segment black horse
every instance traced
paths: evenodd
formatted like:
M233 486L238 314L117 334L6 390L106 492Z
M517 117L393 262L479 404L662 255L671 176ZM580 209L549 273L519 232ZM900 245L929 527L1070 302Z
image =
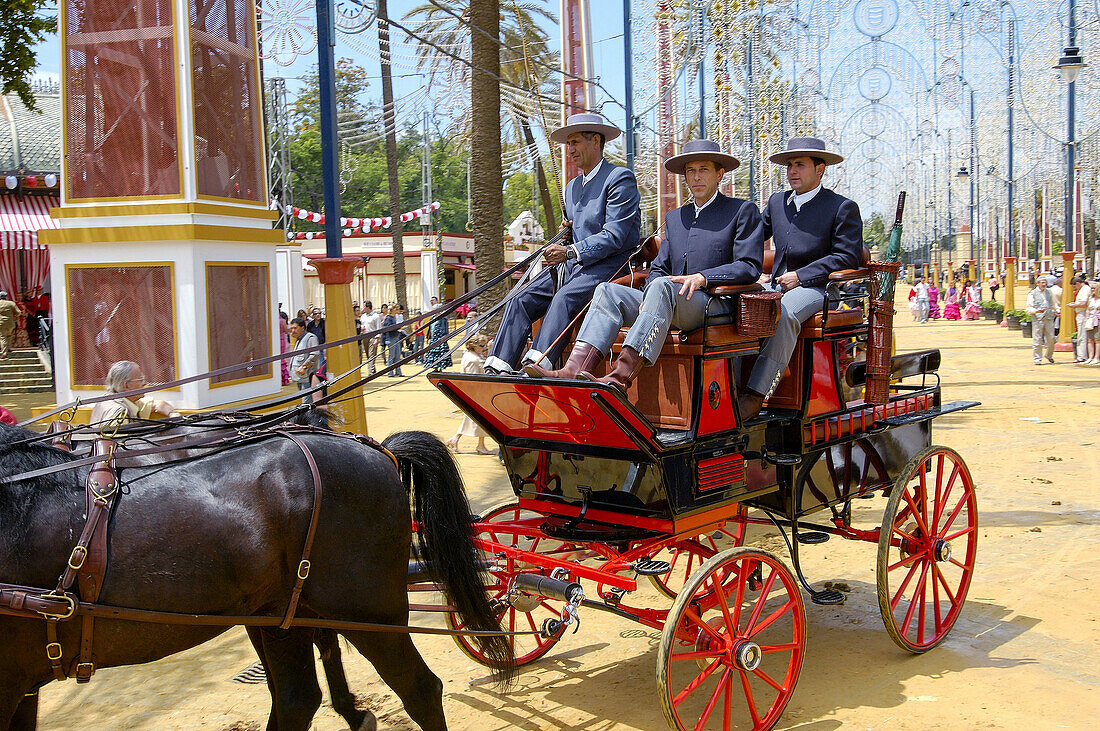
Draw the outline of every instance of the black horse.
M121 492L110 521L107 572L99 602L103 604L182 613L282 616L290 594L313 503L312 477L299 448L289 440L275 435L210 455L176 463L130 467L120 471ZM408 623L407 562L411 536L409 495L392 461L381 451L339 436L311 433L301 437L315 457L324 489L310 571L297 616L403 625ZM469 512L457 467L441 441L423 432L401 432L383 442L411 478L422 553L458 611L473 629L499 630L478 573L478 557L470 541ZM82 526L86 468L78 468L0 487L0 582L47 588L54 586ZM269 728L306 729L321 701L312 657L312 630L259 630L259 644L274 702ZM397 693L410 717L424 729L445 729L441 682L428 668L406 633L341 632L375 667L382 679ZM32 702L23 699L52 678L45 656L43 621L0 615L0 632L6 639L0 660L0 729L34 721ZM148 662L210 640L226 628L154 624L98 619L93 650L97 668ZM0 424L0 475L11 475L72 460L71 454L36 444L19 444L32 433ZM502 636L479 638L505 677L511 671L511 644ZM79 621L60 625L65 662L72 662L79 642Z

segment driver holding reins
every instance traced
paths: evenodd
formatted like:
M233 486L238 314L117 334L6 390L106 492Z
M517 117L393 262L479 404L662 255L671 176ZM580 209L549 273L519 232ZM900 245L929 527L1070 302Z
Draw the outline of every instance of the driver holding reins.
M491 374L524 375L516 366L533 363L552 369L565 348L567 339L561 336L591 298L596 286L620 273L629 257L639 244L640 198L634 173L627 168L615 165L604 158L604 145L622 132L599 114L580 113L569 116L566 125L550 133L551 140L565 145L569 156L582 172L567 184L564 197L563 226L571 228L571 243L549 245L544 252L544 261L551 266L541 272L522 290L509 299L491 351L485 362L485 372ZM542 317L542 324L529 352L523 354L534 321Z

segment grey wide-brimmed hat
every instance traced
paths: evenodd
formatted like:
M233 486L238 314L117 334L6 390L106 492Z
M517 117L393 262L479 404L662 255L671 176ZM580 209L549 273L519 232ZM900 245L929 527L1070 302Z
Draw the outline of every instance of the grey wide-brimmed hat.
M740 165L740 161L731 155L721 152L719 145L713 141L704 139L688 141L683 145L681 153L670 158L664 162L665 169L676 174L684 174L686 165L690 162L701 160L709 160L720 166L727 172L734 170Z
M571 134L579 132L596 132L603 135L605 142L615 139L622 134L620 130L601 115L594 113L577 113L569 116L565 125L551 132L550 137L552 141L563 144Z
M774 154L769 157L770 161L779 165L785 165L790 159L800 156L817 157L829 165L841 163L845 158L835 152L827 151L824 141L818 138L810 137L796 137L788 140L786 150Z

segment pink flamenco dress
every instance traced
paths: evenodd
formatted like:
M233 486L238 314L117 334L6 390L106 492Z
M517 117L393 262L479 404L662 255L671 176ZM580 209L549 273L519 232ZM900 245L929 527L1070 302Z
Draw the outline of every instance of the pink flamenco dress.
M967 289L967 303L963 314L966 320L978 320L981 314L980 297L980 292L976 286L972 286Z
M961 320L961 315L959 304L959 297L958 292L954 286L950 286L945 297L945 302L943 310L943 318L946 320Z
M939 289L933 285L934 286L929 287L929 318L933 320L938 320L941 316L939 304Z

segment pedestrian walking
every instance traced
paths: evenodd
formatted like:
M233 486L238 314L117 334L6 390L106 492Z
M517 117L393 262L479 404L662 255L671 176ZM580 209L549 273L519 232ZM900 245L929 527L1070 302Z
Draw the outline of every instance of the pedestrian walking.
M488 340L486 336L478 334L470 338L466 344L466 350L463 356L461 367L462 373L475 374L484 374L485 357ZM485 439L488 434L467 415L461 423L458 430L447 442L448 446L457 453L461 436L469 436L478 438L476 449L477 454L487 455L494 453L485 445Z
M320 350L306 353L296 353L292 358L290 364L291 379L295 382L299 391L308 391L311 387L311 378L316 373L320 359ZM306 329L306 323L304 319L295 317L290 323L290 333L296 340L294 351L301 351L319 345L319 342L316 335ZM303 397L303 403L312 403L312 396L308 394Z
M1054 363L1053 355L1055 342L1054 331L1054 321L1055 313L1053 297L1048 287L1048 283L1046 277L1039 277L1036 282L1036 288L1029 292L1027 300L1026 311L1032 315L1033 349L1033 359L1035 365L1041 365L1044 355L1048 362Z
M1090 293L1085 312L1085 316L1083 324L1087 346L1087 352L1088 358L1084 361L1086 365L1100 366L1100 281L1095 280L1091 282Z
M0 291L0 360L9 359L12 339L15 332L18 319L22 312L17 303L9 298L9 294L5 291Z
M362 313L360 317L361 333L370 333L381 329L384 315L374 310L372 302L369 300L364 303ZM379 336L367 337L363 342L368 370L368 376L374 375L376 369L375 362L378 354Z

